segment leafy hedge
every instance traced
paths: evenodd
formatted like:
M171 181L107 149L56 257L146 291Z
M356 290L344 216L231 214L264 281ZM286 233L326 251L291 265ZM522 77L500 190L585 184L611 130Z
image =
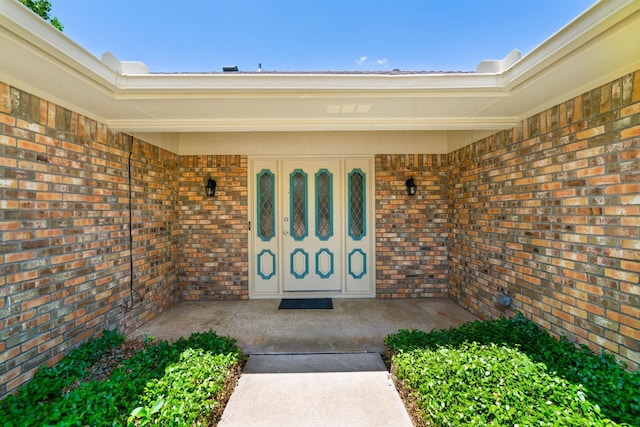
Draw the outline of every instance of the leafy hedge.
M182 338L171 344L164 341L150 342L132 357L122 360L106 379L82 381L88 374L88 368L106 354L124 342L125 338L114 331L104 331L102 336L91 341L71 352L57 365L51 368L42 367L30 382L20 389L17 395L11 395L0 402L0 418L5 426L42 425L74 426L95 425L106 425L117 426L135 423L135 419L128 420L130 414L134 408L145 405L147 401L145 390L160 381L179 365L186 373L174 380L187 388L187 384L202 380L203 376L201 358L205 358L210 363L214 363L216 388L207 388L213 393L206 401L206 408L197 409L198 417L202 411L211 411L211 407L215 405L216 391L221 389L226 377L239 362L240 352L233 339L218 336L212 331L192 334L189 338ZM173 409L173 423L192 425L179 421L183 417L191 420L193 407ZM190 370L190 355L197 355L196 361ZM67 391L71 384L78 385ZM188 400L184 394L181 399Z
M605 419L640 427L640 372L626 372L625 366L617 363L613 355L606 353L597 354L585 346L577 346L563 338L558 340L519 313L513 318L471 322L449 330L434 330L428 333L415 330L403 330L384 339L392 353L396 353L393 359L394 369L398 369L398 378L406 382L412 391L421 396L428 389L413 388L413 384L419 384L429 378L444 387L442 393L464 380L452 374L459 369L466 373L472 364L471 359L487 352L494 356L484 358L485 364L496 364L499 370L489 370L491 380L511 378L520 380L496 387L496 393L508 392L514 395L537 385L518 375L524 372L533 372L545 381L545 387L553 388L556 381L562 381L567 387L567 395L562 398L572 402L582 394L590 417L602 418L601 424L583 424L588 425L606 425ZM517 352L508 354L519 362L515 365L501 364L501 353L510 351ZM479 407L470 403L463 415L471 420ZM523 411L533 404L521 402L516 411ZM407 364L416 365L415 372L399 366ZM420 407L427 417L434 408ZM546 402L541 400L536 410L546 409ZM482 383L472 381L465 385L481 387ZM432 389L429 396L420 397L420 401L437 395ZM453 364L458 366L451 372L445 370ZM482 392L472 387L471 394ZM434 366L430 360L437 360ZM458 355L454 350L464 353ZM506 425L512 422L505 420ZM601 417L596 414L601 411Z
M141 400L143 404L132 411L129 424L148 425L153 424L162 426L174 424L176 419L180 419L180 424L189 426L196 425L209 425L209 420L213 411L220 409L221 404L217 398L224 390L225 383L229 372L238 362L236 355L232 354L213 354L200 349L187 349L180 356L180 361L167 367L164 377L148 382Z

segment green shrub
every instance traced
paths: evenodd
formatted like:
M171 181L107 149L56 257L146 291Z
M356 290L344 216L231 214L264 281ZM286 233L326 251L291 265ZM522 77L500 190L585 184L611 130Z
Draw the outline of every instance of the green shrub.
M129 424L148 425L206 425L212 411L219 407L220 403L217 398L223 389L230 372L238 362L237 355L231 353L214 355L201 349L187 349L180 355L180 361L167 367L163 377L149 382L146 386L142 399L143 405L136 408L129 419Z
M168 366L180 361L180 355L189 348L212 356L223 354L238 363L240 352L232 338L218 336L212 331L194 334L187 338L181 338L171 345L165 341L146 343L145 347L131 357L120 361L107 378L82 381L88 368L103 357L106 353L126 340L115 332L105 332L103 337L82 346L76 351L72 352L53 368L43 368L44 375L39 373L14 396L10 396L0 402L0 420L6 426L41 425L72 426L98 425L125 426L132 410L143 403L142 399L148 384L163 377ZM230 362L223 358L215 362L224 361L225 365ZM68 391L67 387L74 383L75 387ZM70 374L70 378L62 377Z
M32 380L19 389L17 395L10 395L0 402L0 420L6 425L10 425L8 420L17 420L24 416L25 422L30 423L40 418L50 402L59 399L62 392L76 382L81 381L88 374L86 370L127 339L115 330L105 330L100 337L90 339L80 347L71 351L56 365L52 367L42 366L37 371Z
M582 386L573 384L549 373L544 364L534 362L525 354L515 349L492 344L486 345L472 343L462 345L455 349L443 347L433 350L414 350L396 355L393 360L395 374L416 399L422 416L428 425L447 426L505 426L509 425L548 426L570 426L581 427L615 425L601 417L599 408L587 400Z
M428 333L416 330L402 330L385 338L385 342L392 353L407 352L413 349L437 349L441 347L458 348L466 343L495 344L517 349L526 354L535 363L543 363L551 374L558 376L571 383L583 385L587 399L600 407L604 416L615 421L640 427L640 372L626 372L625 366L617 363L614 356L605 352L597 354L585 346L576 346L565 338L557 339L520 314L512 318L503 318L494 320L470 322L447 330L434 330Z

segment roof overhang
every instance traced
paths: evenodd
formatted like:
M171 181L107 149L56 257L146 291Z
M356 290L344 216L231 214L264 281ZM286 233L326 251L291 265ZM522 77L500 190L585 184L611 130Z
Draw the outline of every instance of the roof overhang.
M191 132L417 130L498 130L512 127L520 120L630 72L640 69L640 3L636 0L607 0L597 3L525 56L507 62L484 63L477 70L489 72L457 73L394 72L388 73L294 73L290 72L248 73L149 73L142 63L121 62L109 54L97 58L15 0L0 1L0 80L107 124L112 129L127 132Z

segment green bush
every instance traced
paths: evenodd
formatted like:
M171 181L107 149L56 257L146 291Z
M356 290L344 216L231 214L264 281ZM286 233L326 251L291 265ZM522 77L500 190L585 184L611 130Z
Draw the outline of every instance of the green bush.
M575 385L549 373L543 364L533 362L528 356L514 349L493 344L483 345L473 343L462 345L455 349L443 347L435 350L414 350L394 356L394 372L416 399L422 416L429 425L446 426L497 426L518 425L541 426L572 426L579 427L613 425L601 418L599 408L587 400L581 385Z
M12 425L9 420L18 420L23 414L26 423L37 420L41 415L50 402L60 399L61 392L69 387L77 381L81 381L88 374L87 369L115 348L121 345L127 339L115 330L111 331L105 330L100 337L91 339L80 347L71 351L56 365L52 367L42 366L37 371L32 380L19 389L17 395L10 395L0 402L0 418L4 425Z
M640 426L640 372L626 372L625 366L617 363L613 355L606 353L597 354L585 346L576 346L565 338L557 339L520 314L512 318L503 318L495 320L470 322L449 330L434 330L428 333L415 330L402 330L385 338L385 342L392 353L408 352L415 349L425 349L436 350L443 347L452 349L459 348L469 343L475 343L487 345L494 344L516 349L525 354L534 362L544 364L550 375L558 376L569 383L582 386L587 400L600 407L603 416L617 422Z
M197 425L207 425L211 412L221 406L216 398L223 389L229 373L238 362L236 355L228 353L214 355L201 349L187 349L180 355L180 361L167 367L164 377L150 381L146 386L142 399L143 405L136 408L129 419L129 424L148 425L172 425L176 424L188 426Z
M189 349L212 356L225 355L223 359L215 359L215 363L224 362L226 366L239 362L240 352L233 339L218 336L212 331L194 334L187 338L181 338L171 345L165 341L147 343L144 348L129 358L123 359L107 378L82 381L90 367L110 350L122 344L126 338L114 332L105 331L103 337L86 344L72 352L53 368L44 368L27 384L14 396L10 396L0 402L0 419L5 426L42 425L70 426L101 425L119 426L127 424L128 418L133 409L144 404L145 388L165 375L167 367L180 362L182 353ZM67 391L68 386L78 381L75 387ZM69 374L71 378L60 377Z

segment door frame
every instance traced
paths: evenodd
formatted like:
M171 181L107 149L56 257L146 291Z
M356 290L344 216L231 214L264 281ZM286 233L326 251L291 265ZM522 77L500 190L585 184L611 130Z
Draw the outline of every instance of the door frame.
M248 156L248 195L248 263L249 299L279 298L288 296L297 298L318 297L371 298L376 296L375 259L375 164L373 155L323 155L318 156L300 155L296 156ZM340 160L343 185L342 209L336 208L342 217L343 230L340 250L343 264L340 290L336 292L285 292L283 274L276 274L270 287L266 290L258 289L255 283L259 281L257 271L257 243L260 239L257 234L257 174L262 170L261 163L277 164L275 175L275 192L276 242L273 247L275 252L273 263L275 271L283 272L283 245L282 232L279 228L283 216L281 199L285 191L285 177L281 176L282 162L293 160L306 161L310 160L319 161L325 160L330 161ZM348 221L347 204L348 184L346 163L361 165L356 169L361 169L366 175L365 187L366 231L366 251L368 255L362 268L366 273L366 287L347 287L348 279L348 265L346 240Z

